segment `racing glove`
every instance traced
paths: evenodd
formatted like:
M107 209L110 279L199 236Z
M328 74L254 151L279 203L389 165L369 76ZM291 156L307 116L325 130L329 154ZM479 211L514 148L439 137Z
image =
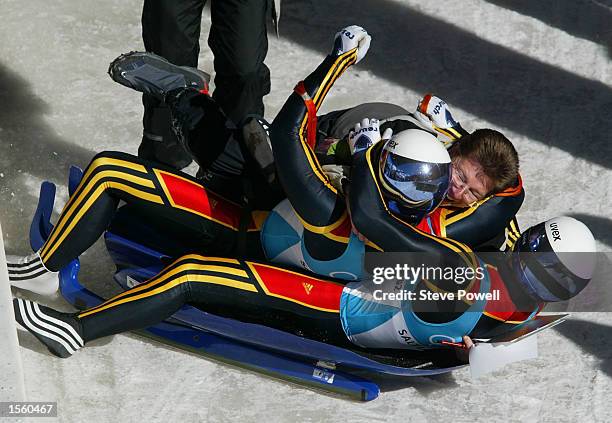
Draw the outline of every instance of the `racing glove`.
M454 118L446 102L438 97L431 94L426 94L418 103L415 115L420 122L429 128L441 135L439 138L447 148L456 140L468 134Z
M357 49L356 63L358 63L366 54L369 48L371 41L371 37L366 30L359 26L355 25L351 25L343 29L336 33L332 53L335 56L339 56L354 49Z
M387 128L381 137L380 130L380 121L377 119L371 119L365 118L359 123L355 124L354 129L349 132L348 140L350 148L352 154L365 150L376 143L382 140L386 140L391 138L393 132L391 128Z

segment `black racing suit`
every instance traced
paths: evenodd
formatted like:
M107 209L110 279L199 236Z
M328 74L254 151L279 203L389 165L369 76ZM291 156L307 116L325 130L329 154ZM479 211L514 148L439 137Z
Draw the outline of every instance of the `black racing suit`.
M277 167L278 176L290 202L304 227L304 244L307 250L321 260L331 260L343 253L348 240L334 236L334 230L342 225L348 218L345 196L331 182L321 167L313 149L309 146L307 102L311 100L317 110L335 81L355 60L355 52L348 52L338 57L328 56L296 89L286 102L272 125L271 140L276 162L283 165ZM367 245L371 251L427 252L444 256L449 265L465 262L473 264L470 247L454 240L447 240L430 235L404 222L396 223L390 218L384 205L376 179L367 177L371 168L362 155L353 161L350 173L350 201L353 221L358 228L367 226L369 230L361 232L369 239ZM380 151L380 144L368 150L368 154Z
M468 207L459 207L443 204L433 215L436 221L434 234L444 237L448 237L469 245L476 251L497 251L505 247L510 249L521 234L515 217L524 200L524 192L520 177L513 186L501 192L487 197ZM408 129L425 129L411 113L400 107L389 103L366 103L349 109L331 112L318 118L319 130L317 136L317 147L317 156L322 163L350 163L352 159L348 148L347 135L354 125L365 118L376 118L382 121L380 128L381 134L389 127L395 134ZM339 140L333 155L326 153L326 139ZM450 133L445 133L457 142L461 139ZM463 135L466 131L460 131L459 135Z

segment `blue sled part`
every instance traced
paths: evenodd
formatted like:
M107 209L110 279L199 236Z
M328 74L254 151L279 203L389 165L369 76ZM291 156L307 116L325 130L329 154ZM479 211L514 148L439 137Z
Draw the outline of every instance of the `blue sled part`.
M46 181L41 184L38 204L32 221L30 227L30 245L33 251L38 251L42 246L50 234L53 227L50 221L55 199L56 189L55 185Z
M69 176L68 187L69 195L72 196L75 192L83 176L83 171L79 167L72 165L69 170Z
M145 336L214 359L281 379L349 396L364 401L369 401L378 397L380 390L377 384L361 377L321 366L316 362L304 361L272 351L257 348L251 345L235 341L219 335L190 327L183 326L179 320L173 317L166 321L135 332ZM60 290L64 298L77 308L91 308L101 303L105 300L82 286L78 280L79 263L76 259L60 271Z
M52 182L44 181L41 185L38 203L30 228L30 245L33 251L38 251L42 246L50 234L54 226L50 222L55 200L56 191L56 187ZM69 181L68 187L70 196L74 193L83 175L83 171L79 168L75 166L70 166Z

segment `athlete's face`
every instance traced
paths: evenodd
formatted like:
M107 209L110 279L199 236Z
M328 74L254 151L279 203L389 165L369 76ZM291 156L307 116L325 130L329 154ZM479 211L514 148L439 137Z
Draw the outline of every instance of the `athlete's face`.
M468 206L473 203L484 198L489 192L493 184L490 178L485 175L481 165L473 159L461 157L454 157L452 161L452 174L450 186L447 196L449 200L459 206Z

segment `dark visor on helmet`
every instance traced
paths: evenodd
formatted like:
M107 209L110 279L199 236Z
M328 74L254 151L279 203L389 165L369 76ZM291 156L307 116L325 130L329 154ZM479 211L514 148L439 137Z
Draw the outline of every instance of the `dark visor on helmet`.
M449 187L451 168L450 163L435 163L423 162L404 157L388 152L384 152L381 158L384 162L382 169L383 182L388 193L406 206L419 209L429 213L444 199Z
M552 248L547 237L544 222L531 228L521 236L518 245L518 251L515 250L513 259L518 261L522 270L521 277L523 282L533 294L546 301L563 301L571 298L588 284L589 280L580 278L568 269L561 261L559 255L572 253L555 253Z

